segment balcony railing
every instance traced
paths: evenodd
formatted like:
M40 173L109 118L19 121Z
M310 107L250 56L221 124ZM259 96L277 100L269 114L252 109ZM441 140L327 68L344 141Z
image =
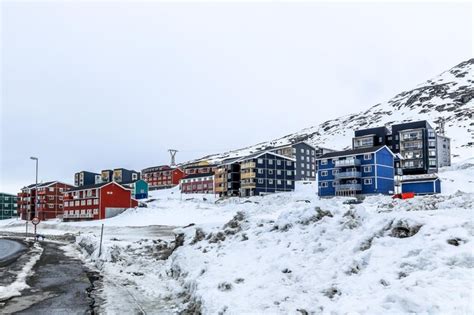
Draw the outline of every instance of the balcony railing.
M341 185L336 185L335 190L338 191L361 191L362 189L362 185L360 184L339 184Z
M254 182L241 182L241 188L254 188L256 187L256 183Z
M338 167L355 166L359 166L361 165L361 161L357 159L347 159L343 160L336 160L335 162L335 166Z
M215 192L217 193L221 192L225 192L226 190L225 186L216 186L215 188Z
M223 174L227 171L226 170L225 168L217 168L215 171L215 175L222 174Z
M215 182L216 184L221 183L227 182L226 181L226 177L222 176L220 177L215 177L214 183Z
M245 179L254 178L256 177L256 173L254 172L244 172L246 173L241 173L241 179Z
M245 162L247 163L242 163L241 165L241 169L253 168L257 167L256 166L255 162Z
M346 172L340 172L334 175L336 179L353 178L360 178L361 176L361 172L353 171L348 171Z

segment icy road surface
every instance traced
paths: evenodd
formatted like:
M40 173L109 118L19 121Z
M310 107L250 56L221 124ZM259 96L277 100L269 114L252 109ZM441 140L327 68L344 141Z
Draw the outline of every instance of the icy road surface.
M13 257L13 256L25 248L24 247L21 243L12 240L0 239L0 264L4 261L8 260Z

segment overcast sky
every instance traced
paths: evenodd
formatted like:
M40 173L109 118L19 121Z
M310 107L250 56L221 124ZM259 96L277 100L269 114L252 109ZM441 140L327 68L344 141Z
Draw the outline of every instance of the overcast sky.
M15 192L21 187L34 182L34 162L28 159L32 155L40 157L40 181L59 180L73 183L73 173L82 170L99 171L103 169L122 167L137 170L169 162L168 148L177 148L179 162L276 138L345 114L365 109L450 68L472 56L472 9L470 3L422 4L236 3L179 4L148 2L143 3L125 2L35 2L1 1L1 158L0 191Z

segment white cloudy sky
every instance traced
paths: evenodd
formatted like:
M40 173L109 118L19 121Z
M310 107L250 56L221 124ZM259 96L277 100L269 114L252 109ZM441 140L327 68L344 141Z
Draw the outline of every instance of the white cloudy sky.
M359 110L384 100L471 57L472 53L472 8L470 3L399 4L261 3L190 3L59 1L51 2L1 1L1 161L0 190L12 192L34 180L34 163L28 159L33 154L40 158L40 180L61 180L73 183L74 171L121 167L137 169L169 162L167 148L177 148L179 161L272 139L350 112Z

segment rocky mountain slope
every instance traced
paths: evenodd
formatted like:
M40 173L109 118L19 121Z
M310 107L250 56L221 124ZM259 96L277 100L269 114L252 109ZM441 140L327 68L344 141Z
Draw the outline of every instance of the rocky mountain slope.
M276 146L302 141L306 141L312 145L340 149L344 149L350 146L354 130L392 124L418 120L428 120L435 127L440 118L445 120L446 135L452 139L452 152L455 158L462 159L473 156L474 142L474 124L473 120L474 106L474 91L473 58L462 63L419 85L412 90L401 92L388 101L374 105L365 111L348 115L324 122L318 126L314 126L272 141L262 143L248 147L223 153L206 156L198 160L219 161L226 158L237 157Z

